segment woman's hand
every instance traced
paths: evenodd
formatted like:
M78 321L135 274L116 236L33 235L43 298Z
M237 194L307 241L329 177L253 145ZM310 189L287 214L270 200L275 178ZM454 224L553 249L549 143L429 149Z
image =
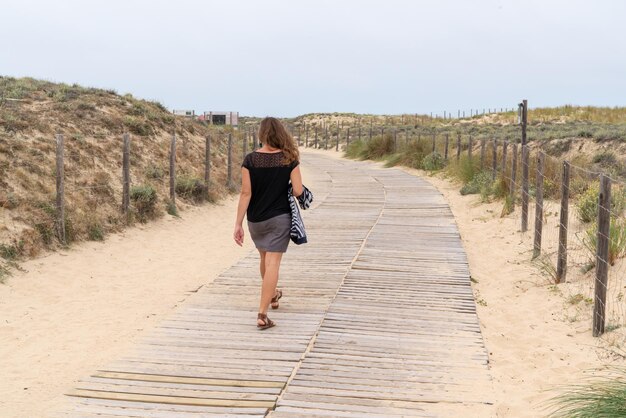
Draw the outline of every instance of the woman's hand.
M244 231L241 225L236 225L234 230L233 237L237 245L242 246L244 241Z

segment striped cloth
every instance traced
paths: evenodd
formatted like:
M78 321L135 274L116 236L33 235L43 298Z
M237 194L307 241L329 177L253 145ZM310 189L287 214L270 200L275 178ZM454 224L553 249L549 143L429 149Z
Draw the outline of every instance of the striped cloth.
M298 206L304 210L309 208L313 200L313 193L303 185L303 193L299 196L297 198L293 196L293 190L291 185L289 185L288 192L289 201L291 212L291 220L290 237L293 242L298 245L307 243L307 238L304 224Z

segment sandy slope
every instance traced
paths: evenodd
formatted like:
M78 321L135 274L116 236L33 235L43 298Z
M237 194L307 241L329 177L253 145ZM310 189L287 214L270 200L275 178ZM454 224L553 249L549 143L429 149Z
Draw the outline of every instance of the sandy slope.
M216 205L184 208L180 218L166 216L158 221L109 236L104 243L90 242L82 243L70 249L25 262L21 266L25 271L14 274L0 290L0 418L41 417L61 404L63 394L75 381L119 356L146 330L158 323L191 292L208 283L254 248L247 234L243 249L233 244L232 233L238 196L233 196ZM302 167L303 180L315 190L316 179L322 178Z
M147 226L109 237L104 243L85 243L68 250L23 263L26 272L17 274L8 281L8 285L0 287L0 309L2 321L0 328L0 404L1 416L39 416L54 404L75 379L86 375L96 367L114 358L130 344L142 330L151 328L190 292L210 281L239 258L246 254L251 247L249 241L243 250L231 243L231 238L236 199L230 198L219 205L194 208L183 211L181 219L167 217Z
M150 329L190 292L209 282L252 248L249 241L242 250L232 244L231 235L236 199L231 198L216 206L205 206L184 211L181 219L168 217L147 226L109 237L104 243L85 243L68 250L24 263L25 273L18 273L0 288L0 417L41 416L60 402L62 393L76 380L115 358L137 339L143 329ZM542 417L542 404L551 394L545 391L555 385L577 381L585 370L606 363L599 352L586 324L571 324L563 318L563 298L551 290L529 261L528 243L521 243L516 218L499 218L500 204L477 205L474 197L459 195L458 188L441 179L427 177L447 198L456 218L470 262L482 330L490 354L496 392L498 417ZM314 187L315 175L304 170L305 181ZM334 151L306 151L324 153L340 158Z

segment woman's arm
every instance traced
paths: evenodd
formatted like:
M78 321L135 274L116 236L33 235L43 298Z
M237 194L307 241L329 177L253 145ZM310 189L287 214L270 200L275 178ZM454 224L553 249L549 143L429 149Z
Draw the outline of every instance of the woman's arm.
M244 231L242 226L244 217L248 208L251 197L251 186L249 170L242 166L242 183L239 201L237 211L237 213L233 237L236 243L240 246L242 246L244 239Z
M303 192L303 186L300 169L299 165L298 165L291 171L290 178L293 190L293 194L295 197L299 197Z

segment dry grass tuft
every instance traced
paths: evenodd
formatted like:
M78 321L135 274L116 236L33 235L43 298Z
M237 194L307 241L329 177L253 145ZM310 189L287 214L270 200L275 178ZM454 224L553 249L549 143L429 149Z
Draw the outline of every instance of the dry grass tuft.
M113 91L23 78L0 77L0 207L7 213L0 227L0 245L8 246L22 242L17 258L35 256L44 249L58 248L55 200L55 133L62 132L65 138L65 173L66 231L69 241L102 240L110 233L120 231L135 220L147 221L166 213L169 193L169 144L174 129L179 140L177 151L177 176L196 180L204 177L204 147L206 134L212 134L212 186L201 199L196 182L191 189L181 190L180 201L188 203L197 203L209 199L215 201L226 195L226 154L227 133L233 133L236 145L233 151L234 181L240 182L238 165L242 150L240 134L230 128L209 127L199 121L176 118L159 103L136 99L131 95L120 96ZM153 207L147 214L133 207L134 216L126 217L121 214L122 188L122 133L131 132L131 185L150 187L153 191Z

